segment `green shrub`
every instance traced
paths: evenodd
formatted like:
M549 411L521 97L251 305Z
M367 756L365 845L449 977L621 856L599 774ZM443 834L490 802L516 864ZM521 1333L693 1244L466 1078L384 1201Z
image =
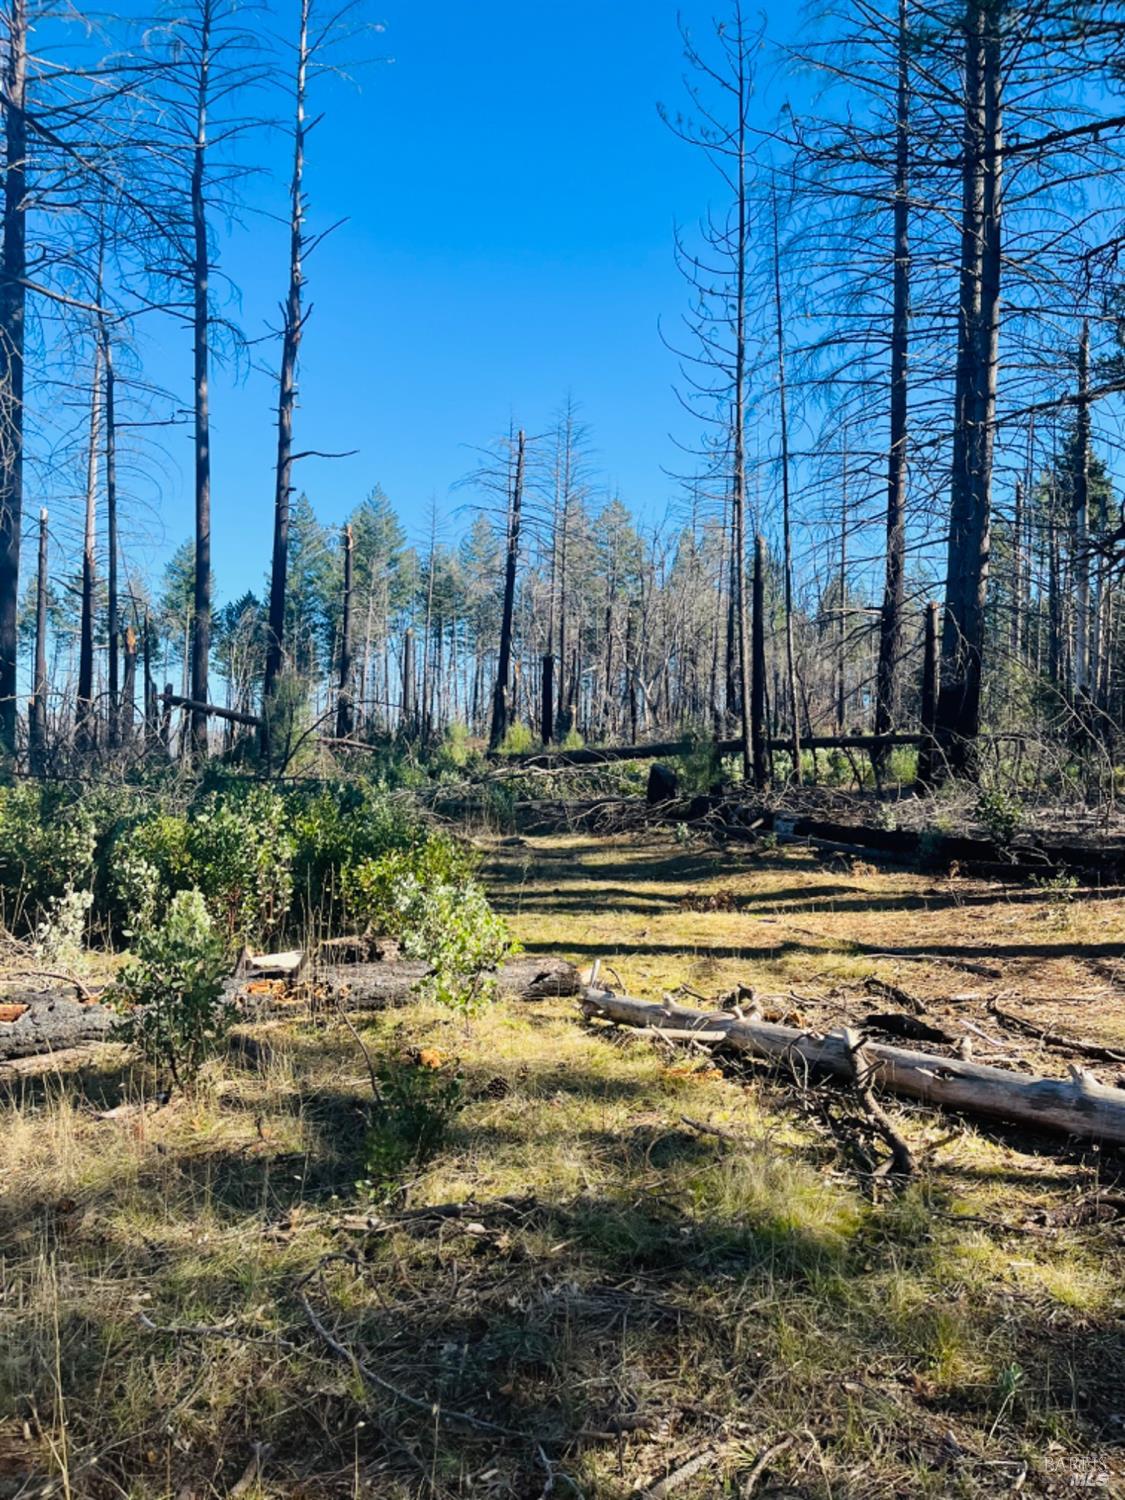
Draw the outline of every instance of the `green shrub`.
M48 914L53 903L62 898L68 890L90 888L94 875L94 858L97 841L92 810L67 787L33 782L0 788L0 899L4 923L11 929L31 929Z
M407 848L422 835L422 826L417 814L405 803L393 800L383 784L340 783L309 794L294 794L290 800L289 812L294 842L292 875L296 919L301 927L312 921L329 930L334 930L345 916L342 874L351 867L394 850Z
M529 753L535 748L536 740L530 728L523 723L517 722L510 725L500 746L499 754L513 756Z
M713 737L703 734L690 736L691 749L676 758L675 766L681 791L686 794L694 793L707 794L720 774L720 762Z
M70 889L50 902L46 914L35 927L35 951L40 958L56 965L71 967L80 962L86 945L85 941L90 912L94 899L92 891Z
M203 894L209 910L231 943L239 937L261 941L279 933L288 915L293 891L292 865L295 841L287 828L283 799L269 787L254 787L242 797L227 798L212 795L188 822L187 849L191 881Z
M224 996L224 982L229 969L228 951L199 890L177 892L162 923L139 940L135 958L123 968L109 996L123 1017L118 1034L154 1067L167 1070L177 1087L189 1086L205 1060L218 1048L237 1011Z
M432 966L423 987L432 998L469 1017L494 998L496 989L495 968L514 947L503 920L492 911L482 887L471 876L476 860L455 842L439 834L408 850L396 851L353 867L345 876L349 906L371 929L397 937L409 957L426 960Z
M976 805L977 816L995 843L1004 847L1010 843L1022 824L1023 812L1018 801L1002 790L981 790Z
M430 1066L426 1061L396 1060L385 1061L375 1069L376 1103L364 1146L365 1178L358 1186L375 1196L384 1197L400 1184L404 1176L426 1164L440 1150L451 1124L465 1103L462 1077L455 1067L448 1065Z

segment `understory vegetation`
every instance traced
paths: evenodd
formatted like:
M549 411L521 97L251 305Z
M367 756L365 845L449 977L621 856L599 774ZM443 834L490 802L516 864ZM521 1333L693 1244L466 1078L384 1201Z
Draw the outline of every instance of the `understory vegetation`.
M0 915L8 931L58 942L87 934L109 945L124 945L160 926L178 893L197 889L216 928L229 945L266 945L316 932L328 936L360 921L392 920L395 894L414 875L431 889L469 886L475 864L467 845L438 831L410 797L394 791L384 782L340 778L281 788L215 770L202 777L166 775L133 784L78 786L35 782L0 788Z

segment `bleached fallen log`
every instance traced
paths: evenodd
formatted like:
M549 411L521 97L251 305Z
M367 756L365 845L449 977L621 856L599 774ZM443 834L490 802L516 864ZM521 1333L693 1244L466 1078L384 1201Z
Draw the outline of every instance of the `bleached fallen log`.
M1072 1068L1067 1079L1029 1076L951 1056L946 1057L869 1041L863 1049L872 1069L872 1082L883 1090L928 1104L1114 1144L1125 1144L1125 1091L1102 1084L1087 1070ZM634 1027L722 1036L724 1045L796 1070L802 1076L820 1071L851 1082L855 1072L845 1031L820 1034L778 1024L618 996L588 988L583 1007L587 1015Z

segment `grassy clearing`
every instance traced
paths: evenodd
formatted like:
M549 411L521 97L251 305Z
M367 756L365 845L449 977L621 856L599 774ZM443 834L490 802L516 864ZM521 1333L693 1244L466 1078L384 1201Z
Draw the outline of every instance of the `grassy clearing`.
M1124 1252L1114 1224L1051 1228L1036 1221L1086 1190L1103 1167L1032 1142L976 1132L916 1110L902 1118L915 1147L934 1146L923 1177L901 1196L870 1196L817 1123L793 1107L783 1081L724 1073L709 1058L587 1028L562 1004L496 1006L466 1033L454 1016L421 1005L372 1017L362 1037L379 1058L429 1047L460 1063L467 1100L441 1152L389 1209L356 1199L371 1086L354 1040L333 1021L261 1026L253 1034L271 1048L262 1070L212 1063L196 1098L99 1119L97 1111L143 1099L144 1079L109 1050L78 1074L11 1077L0 1139L0 1492L109 1497L441 1495L625 1497L716 1443L722 1449L677 1496L737 1495L761 1452L792 1436L755 1491L812 1497L980 1496L1024 1494L1112 1494L1125 1431ZM526 946L609 960L630 988L651 996L684 981L707 991L748 979L773 994L796 987L837 1007L873 972L934 996L983 982L945 966L874 959L856 945L950 947L969 924L983 949L1058 943L1049 897L1019 904L924 897L931 880L817 869L801 857L712 856L652 840L625 847L558 838L500 850L491 876ZM1070 949L1100 945L1110 902L1068 916ZM399 1396L331 1352L309 1325L301 1294L326 1328ZM395 1219L397 1211L472 1199L480 1206L459 1219ZM735 1131L738 1146L690 1129L683 1116ZM1059 958L1047 988L1079 976L1074 952ZM501 1435L447 1417L454 1410L506 1429Z

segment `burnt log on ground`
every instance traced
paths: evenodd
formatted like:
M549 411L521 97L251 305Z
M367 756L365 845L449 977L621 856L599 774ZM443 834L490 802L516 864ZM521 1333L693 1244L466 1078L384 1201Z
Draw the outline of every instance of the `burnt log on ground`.
M863 1044L872 1083L887 1092L941 1107L1040 1130L1048 1130L1117 1145L1125 1144L1125 1091L1102 1084L1088 1070L1072 1067L1068 1078L1035 1077L951 1056L940 1056L870 1041ZM775 1023L738 1018L726 1012L713 1013L667 1004L652 1003L590 989L583 1004L586 1015L629 1026L699 1036L783 1067L788 1075L827 1074L853 1083L856 1068L846 1031L823 1035Z
M430 970L424 961L402 961L388 963L356 964L331 966L310 977L317 1001L343 1005L348 1010L375 1009L407 1003L416 997L417 989ZM581 993L581 982L573 965L561 959L524 954L509 960L498 971L498 988L501 996L531 1002L562 996L575 996Z
M261 974L233 975L225 990L247 1021L271 1015L291 1013L310 1005L356 1011L408 1004L414 999L430 968L420 960L334 965L308 972L294 982L265 979ZM81 1003L68 994L36 992L5 995L0 1002L0 1063L34 1055L56 1052L94 1042L110 1041L116 1016L111 1007L98 1003ZM551 956L519 955L502 966L498 975L500 995L529 1002L581 993L581 983L573 965Z
M0 1062L63 1050L92 1042L110 1040L115 1015L109 1007L96 1003L83 1003L68 992L32 992L19 994L6 994L0 1007Z
M826 852L863 857L892 865L940 872L955 865L964 872L1002 879L1027 879L1070 873L1089 884L1125 884L1125 845L1051 843L1024 837L1007 844L992 839L912 829L890 829L781 812L729 797L698 796L687 806L686 821L705 821L731 838L744 837L749 829L771 831L782 843L803 844Z

